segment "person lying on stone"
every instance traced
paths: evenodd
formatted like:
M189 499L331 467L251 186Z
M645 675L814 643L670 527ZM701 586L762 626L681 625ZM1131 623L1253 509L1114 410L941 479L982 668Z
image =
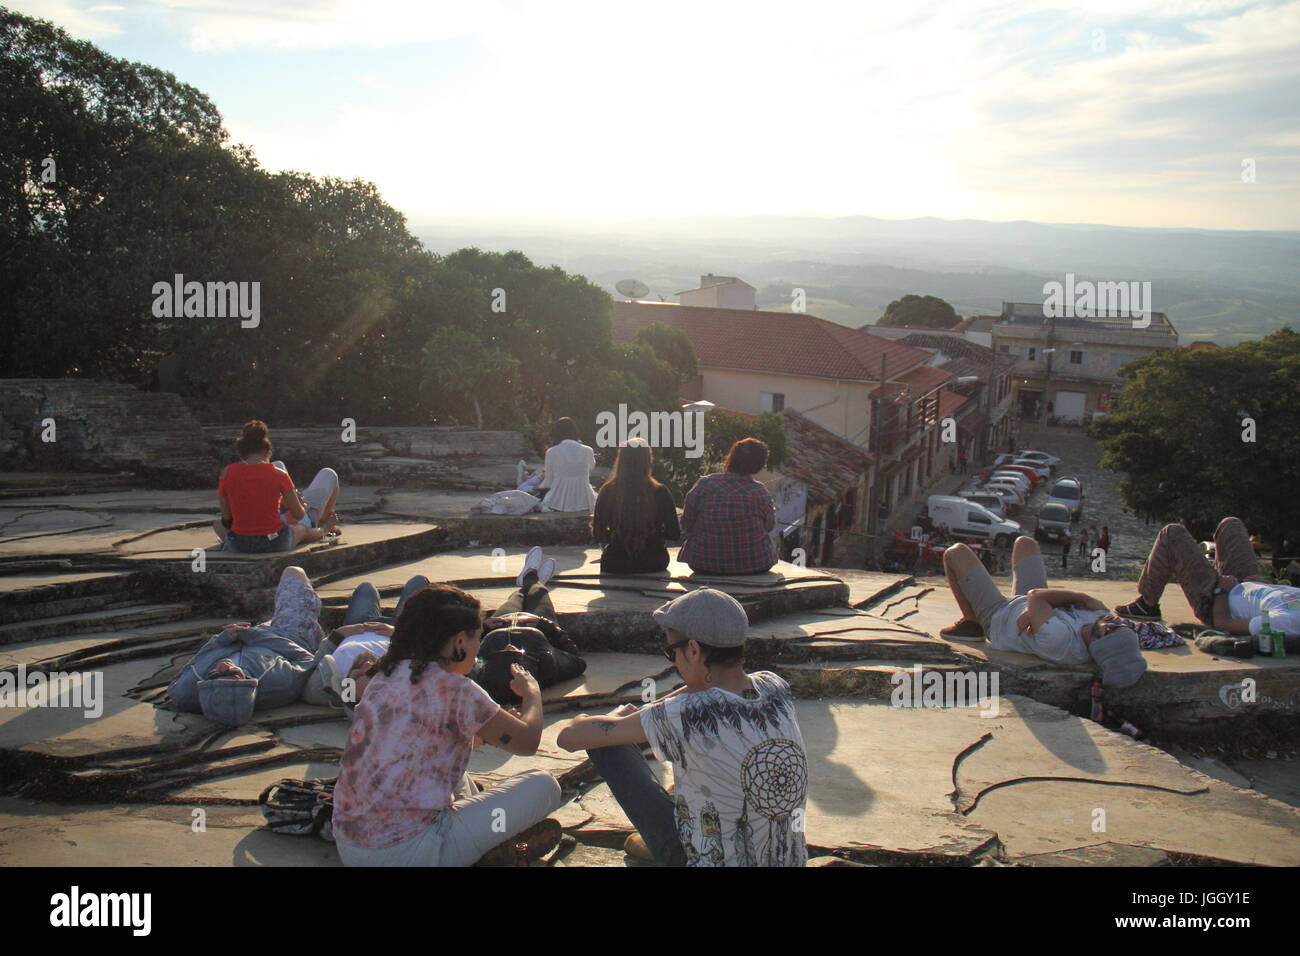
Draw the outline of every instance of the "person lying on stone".
M1290 635L1300 635L1300 588L1268 582L1259 572L1259 563L1245 525L1238 517L1224 517L1214 532L1215 558L1211 565L1188 530L1180 524L1167 524L1158 533L1138 583L1139 596L1133 603L1115 608L1118 614L1136 619L1161 619L1159 600L1171 577L1180 585L1188 603L1199 621L1225 633L1258 636L1265 612L1270 615L1270 627Z
M946 579L963 615L959 621L939 633L944 638L967 641L988 640L991 648L1030 654L1053 662L1072 666L1099 665L1105 685L1120 688L1133 685L1147 669L1137 634L1111 613L1101 601L1082 592L1049 588L1040 548L1034 539L1020 535L1012 546L1013 597L1008 601L972 550L965 544L952 545L942 555Z
M557 615L545 584L554 573L555 564L538 546L530 551L517 581L519 587L484 623L479 655L469 676L484 688L496 703L513 707L522 701L512 689L514 664L518 664L533 675L543 689L585 673L586 665L576 645L566 636L555 620ZM342 705L350 714L374 672L374 665L388 650L393 622L410 596L430 584L422 574L406 581L393 618L382 615L379 593L370 582L363 582L353 591L342 626L329 635L317 655L318 664L303 693L303 701L316 705Z
M316 666L304 687L302 701L317 706L342 705L350 714L368 678L365 671L387 652L392 632L392 624L400 614L410 596L429 585L428 577L416 574L405 583L393 616L383 615L378 590L369 582L363 582L356 587L350 597L343 621L321 644L316 654Z
M412 594L395 623L391 643L356 709L334 793L333 832L342 861L349 866L468 866L488 855L492 862L510 859L521 842L530 859L548 851L560 841L560 825L546 817L561 805L561 791L554 777L542 769L518 774L482 791L467 774L471 753L479 741L525 757L536 752L542 734L542 701L536 681L523 668L515 668L513 689L523 702L518 716L492 701L484 690L468 678L481 640L481 611L478 599L452 586L432 585Z
M243 553L287 552L302 543L320 540L337 527L337 518L334 508L339 492L338 475L332 468L321 469L306 490L298 492L282 462L271 462L272 449L266 425L257 419L247 422L235 447L240 460L223 468L219 481L219 501L221 519L213 523L213 528L227 550Z
M272 619L256 626L248 623L231 624L203 645L167 688L172 703L182 711L201 713L212 720L235 727L251 719L254 711L283 706L298 700L315 663L315 655L323 636L318 620L321 603L304 571L298 567L288 567L282 572L276 592Z
M808 858L804 832L808 780L807 759L789 685L773 672L745 672L744 647L748 625L745 609L730 595L708 588L692 591L656 609L654 619L665 629L666 651L686 686L641 708L629 704L604 717L581 715L563 727L557 741L567 751L586 750L640 836L628 844L629 853L645 848L659 866L803 866ZM670 796L657 781L638 746L648 742L659 760L673 763L675 793Z

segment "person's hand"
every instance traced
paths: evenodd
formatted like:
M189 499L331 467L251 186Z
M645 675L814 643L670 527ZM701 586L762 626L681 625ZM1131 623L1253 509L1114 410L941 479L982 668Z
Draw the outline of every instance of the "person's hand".
M1095 610L1108 611L1109 609L1104 603L1097 599L1090 596L1083 602L1083 607L1088 610Z
M540 688L534 676L528 671L516 663L511 666L512 679L510 685L510 689L525 702L540 696Z
M1017 618L1017 634L1026 634L1032 632L1032 618L1027 608Z
M1225 593L1239 585L1240 583L1239 579L1231 575L1224 574L1219 576L1215 586L1222 588Z
M235 635L241 634L252 626L249 622L230 623L224 627L222 631L228 631Z
M640 708L634 704L628 703L614 709L608 716L612 718L621 718L638 713Z

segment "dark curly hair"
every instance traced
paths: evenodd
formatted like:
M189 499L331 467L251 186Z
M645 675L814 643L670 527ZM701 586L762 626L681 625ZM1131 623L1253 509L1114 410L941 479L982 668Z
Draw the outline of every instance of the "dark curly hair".
M481 626L481 607L477 598L453 586L438 584L426 586L408 598L395 625L388 650L384 657L370 668L369 674L380 672L387 676L392 674L398 663L404 660L411 660L411 684L419 683L430 662L444 663L462 660L449 653L448 644L460 632L478 630Z
M728 453L723 470L751 476L762 470L767 461L769 450L767 444L760 440L750 437L735 442Z

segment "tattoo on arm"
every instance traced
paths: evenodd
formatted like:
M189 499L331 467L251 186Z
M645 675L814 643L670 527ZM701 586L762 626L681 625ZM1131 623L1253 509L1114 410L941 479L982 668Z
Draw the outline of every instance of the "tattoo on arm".
M613 728L614 724L612 722L604 720L599 720L598 724L602 733L608 736Z
M499 739L502 745L507 745L511 741L512 737L507 731L506 733L502 733Z

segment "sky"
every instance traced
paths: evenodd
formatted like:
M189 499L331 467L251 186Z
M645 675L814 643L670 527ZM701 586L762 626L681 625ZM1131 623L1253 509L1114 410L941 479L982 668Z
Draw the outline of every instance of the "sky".
M0 0L20 12L50 21L117 56L163 68L209 95L233 139L251 146L263 167L370 180L415 227L451 220L506 226L544 220L590 226L661 216L773 214L1038 221L1219 229L1300 229L1300 0L1248 3L1207 0L1085 0L1032 4L979 0L922 0L900 3L789 2L494 0L233 0Z

